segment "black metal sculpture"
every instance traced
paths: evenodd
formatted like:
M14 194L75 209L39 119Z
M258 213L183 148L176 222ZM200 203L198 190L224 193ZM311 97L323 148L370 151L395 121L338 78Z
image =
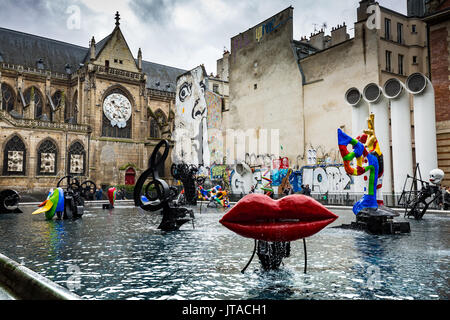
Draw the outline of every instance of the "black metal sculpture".
M433 203L438 203L443 200L443 193L440 184L445 174L439 169L435 169L430 172L430 181L426 181L422 180L419 164L417 164L413 177L407 175L401 196L398 201L399 204L404 206L405 210L404 217L413 217L417 220L421 220L431 204ZM407 190L406 187L409 183L411 189ZM420 182L420 191L418 185Z
M22 212L18 207L20 197L17 191L9 189L4 190L0 191L0 214L5 213L22 213Z
M70 175L62 177L57 184L57 188L62 188L64 192L64 212L57 212L57 217L65 219L71 218L75 219L82 216L84 212L84 208L85 200L91 200L91 196L96 191L96 186L94 182L90 180L83 181L81 185L78 179Z
M158 168L163 165L168 155L169 149L169 143L165 140L161 140L155 148L150 158L150 167L141 174L136 183L134 191L134 201L136 206L141 208L146 211L155 212L161 210L163 217L158 229L165 231L171 231L178 230L185 222L193 221L194 217L193 211L189 209L177 206L173 201L177 195L177 189L174 187L169 187L165 180L159 179ZM157 161L158 150L164 146L164 150L163 154ZM146 184L147 179L151 180Z
M197 190L195 182L196 182L195 176L198 171L198 167L194 165L188 165L184 163L180 164L172 164L171 173L175 180L179 180L182 182L184 189L184 196L186 204L191 205L196 205L198 196Z

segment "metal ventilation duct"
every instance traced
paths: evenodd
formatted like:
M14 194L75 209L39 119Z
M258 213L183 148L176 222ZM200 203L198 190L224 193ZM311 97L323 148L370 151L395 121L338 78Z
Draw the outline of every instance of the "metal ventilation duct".
M367 126L367 120L369 116L369 106L363 98L362 100L362 95L360 91L356 88L352 86L345 94L345 99L348 104L352 107L352 136L356 137L361 134ZM354 188L355 192L363 192L365 184L363 176L354 176Z
M383 87L384 95L390 100L392 145L392 159L393 169L394 191L396 194L402 192L407 175L413 176L412 151L412 141L410 113L409 95L405 88L405 85L399 80L395 78L388 79ZM409 191L410 185L406 186Z
M383 155L384 173L383 184L381 192L386 193L392 193L392 180L391 157L390 139L389 116L389 111L388 100L386 100L383 94L383 90L375 83L370 83L364 88L363 93L364 100L366 100L370 105L370 112L374 114L375 118L374 120L375 124L375 134L380 145L380 148Z
M406 83L407 90L413 95L414 101L414 130L415 146L416 162L420 164L421 171L423 178L428 177L430 171L438 167L437 154L436 129L435 108L435 98L433 86L429 79L424 75L420 73L414 73L407 78Z

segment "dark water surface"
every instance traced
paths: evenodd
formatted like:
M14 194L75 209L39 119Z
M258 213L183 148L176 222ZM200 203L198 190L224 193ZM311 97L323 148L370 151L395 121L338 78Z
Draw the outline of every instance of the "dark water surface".
M196 214L195 229L188 223L177 232L165 233L156 229L160 219L158 214L142 213L132 206L105 210L98 208L86 208L84 218L74 221L45 221L44 215L30 215L35 207L24 207L22 214L0 215L0 252L87 299L279 299L449 299L450 225L450 216L427 214L422 221L408 220L411 224L411 235L376 236L357 231L339 229L328 227L307 240L308 274L303 274L304 262L303 244L300 240L292 243L291 256L285 260L280 270L267 272L262 271L256 256L244 275L240 272L247 262L253 250L254 241L237 235L225 228L218 222L225 212L221 209L208 209ZM332 210L340 217L331 226L348 223L354 218L350 210Z

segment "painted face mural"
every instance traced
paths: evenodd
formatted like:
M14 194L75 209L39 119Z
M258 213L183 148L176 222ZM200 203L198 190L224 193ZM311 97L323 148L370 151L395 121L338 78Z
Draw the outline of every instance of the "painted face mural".
M172 161L175 163L185 163L199 165L209 166L210 162L210 157L208 147L207 118L207 105L205 100L206 82L203 67L200 66L179 77L177 81L176 102L176 113L174 137L175 143L174 151L172 154Z

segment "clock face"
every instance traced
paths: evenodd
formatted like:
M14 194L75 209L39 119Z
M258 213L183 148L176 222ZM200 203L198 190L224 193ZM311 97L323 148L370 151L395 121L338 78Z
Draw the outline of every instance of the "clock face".
M113 93L108 95L104 101L103 106L103 111L107 119L111 121L111 125L112 127L116 126L120 128L126 127L126 123L131 116L131 104L127 98L123 95L119 93Z

